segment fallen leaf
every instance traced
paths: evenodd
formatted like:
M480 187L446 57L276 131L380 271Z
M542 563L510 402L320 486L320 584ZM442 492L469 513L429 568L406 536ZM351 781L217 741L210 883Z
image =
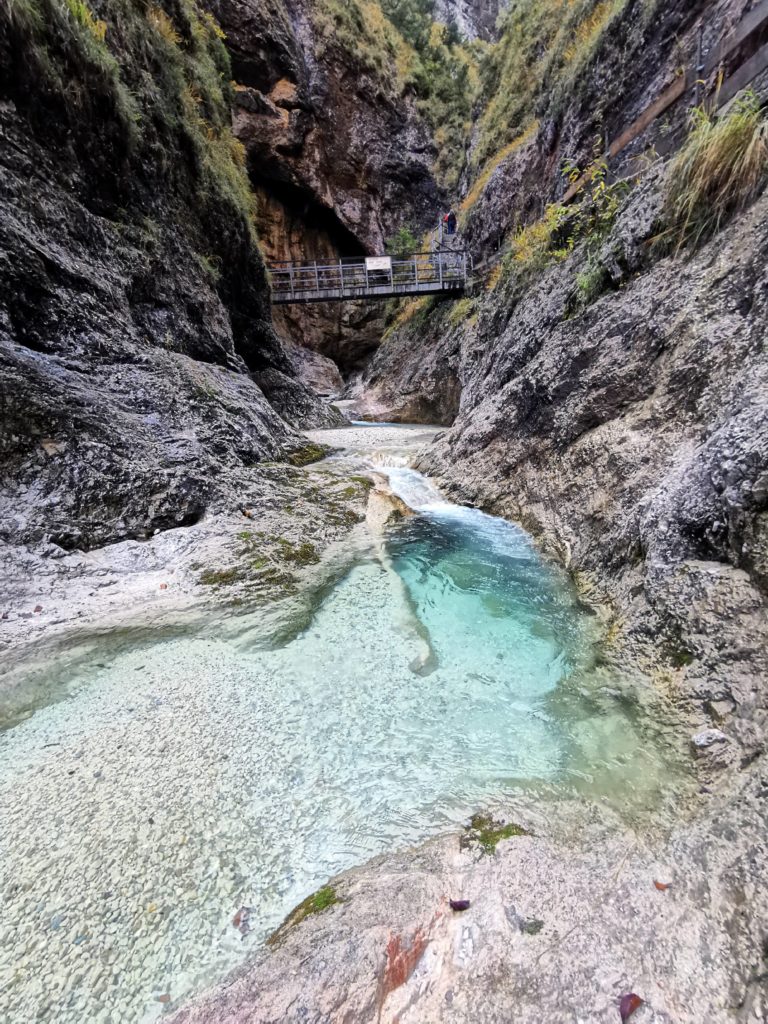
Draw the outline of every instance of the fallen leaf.
M165 993L156 998L158 1002L166 1004L171 1002L171 996L169 993Z
M621 997L619 1007L622 1022L626 1022L629 1018L644 1002L636 993L628 993Z
M466 899L461 900L449 900L450 906L453 911L460 912L468 910L470 906L470 901Z
M43 607L40 605L36 605L34 609L34 613L39 613L43 611Z
M161 583L159 589L162 590L167 590L168 588L168 584L166 583Z
M253 908L244 906L239 909L235 915L232 921L233 926L238 929L243 936L247 935L251 930L250 919L253 912Z
M661 882L654 879L654 885L656 889L663 892L670 888L670 884Z

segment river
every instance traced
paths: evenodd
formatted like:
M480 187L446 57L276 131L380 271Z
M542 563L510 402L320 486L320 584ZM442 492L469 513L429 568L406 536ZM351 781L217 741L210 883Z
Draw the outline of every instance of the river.
M7 1024L153 1021L234 966L273 930L291 908L337 873L380 853L460 828L472 813L507 800L542 805L565 797L607 804L632 816L649 814L680 769L669 741L672 728L603 658L598 620L582 604L565 572L543 559L529 536L513 524L446 502L432 484L407 465L422 433L389 427L377 436L374 427L350 431L335 470L374 468L414 512L385 529L316 605L311 620L277 643L255 610L246 630L218 635L210 629L128 641L107 637L75 679L67 678L67 699L47 704L3 734L0 750L3 882L2 948L5 977L0 1010Z

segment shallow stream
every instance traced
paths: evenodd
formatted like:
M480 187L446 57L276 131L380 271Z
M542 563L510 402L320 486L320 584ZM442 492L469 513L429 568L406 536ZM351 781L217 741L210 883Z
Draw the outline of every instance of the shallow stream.
M259 611L240 637L201 633L105 647L79 678L67 682L68 699L47 705L3 735L0 745L0 803L3 809L0 1017L10 1024L152 1021L241 961L296 904L335 874L375 855L461 826L472 812L506 801L546 814L547 802L571 797L613 807L632 820L649 815L681 773L669 724L601 659L597 619L583 607L565 574L542 560L527 534L510 523L446 503L428 482L390 452L379 456L379 468L415 514L389 527L317 606L310 625L288 642L266 649L259 637ZM232 923L240 907L252 908L245 937Z

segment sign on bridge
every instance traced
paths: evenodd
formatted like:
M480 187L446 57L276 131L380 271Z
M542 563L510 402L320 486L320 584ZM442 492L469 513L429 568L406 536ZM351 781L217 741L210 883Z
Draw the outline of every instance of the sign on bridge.
M390 272L392 269L392 259L388 256L378 256L376 257L369 257L365 259L365 264L367 272L376 271L381 271Z

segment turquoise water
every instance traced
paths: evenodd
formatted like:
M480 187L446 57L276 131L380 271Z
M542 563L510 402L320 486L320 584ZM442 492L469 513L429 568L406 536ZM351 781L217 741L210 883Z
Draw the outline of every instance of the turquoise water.
M48 705L4 735L0 749L0 796L6 823L0 844L5 871L2 953L13 966L13 984L0 994L0 1016L14 1024L34 1019L63 1023L152 1021L161 1013L160 994L170 993L174 1006L237 963L302 899L335 874L372 856L460 826L473 811L502 803L546 817L547 800L583 796L633 814L647 814L680 773L668 726L622 678L600 662L596 619L582 607L566 576L542 560L525 532L506 522L445 503L424 478L406 468L389 469L392 486L418 513L391 527L320 602L307 628L269 650L257 611L237 639L205 631L103 650L67 687L67 699ZM240 906L252 907L252 932L244 938L231 923Z

